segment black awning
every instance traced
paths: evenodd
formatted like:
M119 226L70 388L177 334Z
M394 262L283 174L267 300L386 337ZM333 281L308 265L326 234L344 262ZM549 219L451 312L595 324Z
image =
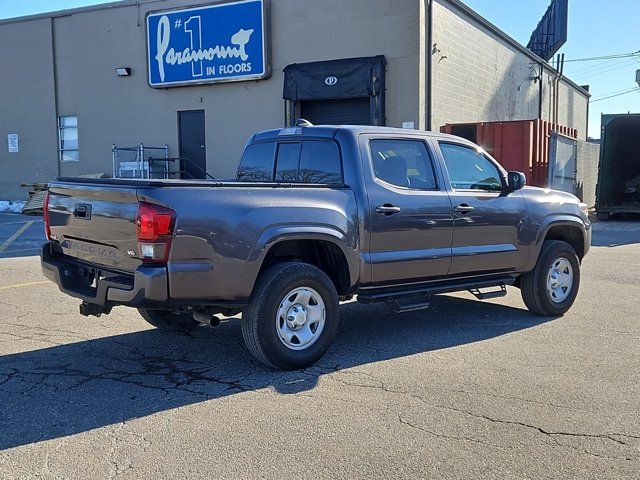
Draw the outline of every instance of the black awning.
M381 90L384 86L384 69L387 61L384 56L377 56L323 61L288 65L284 69L284 85L283 98L289 100L312 100L369 97L379 95Z

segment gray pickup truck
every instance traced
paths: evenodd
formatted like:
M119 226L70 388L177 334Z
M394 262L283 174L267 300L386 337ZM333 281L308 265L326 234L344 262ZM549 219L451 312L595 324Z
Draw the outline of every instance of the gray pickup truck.
M386 302L398 313L429 307L430 295L465 290L482 299L505 295L509 284L520 288L526 306L537 315L560 316L570 308L578 294L581 261L590 247L591 230L585 205L570 194L526 186L521 172L508 172L476 145L457 137L427 132L375 127L345 126L309 126L271 130L254 134L245 147L236 178L229 181L144 180L61 178L51 184L44 214L48 240L41 250L43 273L65 293L81 300L80 312L85 315L108 314L114 305L135 306L146 321L168 331L219 323L218 315L242 314L241 331L248 349L259 361L276 368L295 369L310 366L326 352L336 334L339 321L339 302L356 296L361 303Z

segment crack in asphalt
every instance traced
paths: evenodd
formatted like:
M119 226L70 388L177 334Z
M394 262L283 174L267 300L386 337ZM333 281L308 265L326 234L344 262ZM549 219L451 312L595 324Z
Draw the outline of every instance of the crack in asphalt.
M410 397L432 408L442 409L455 412L483 420L498 424L518 426L536 431L552 439L559 446L577 449L573 446L558 442L555 437L569 437L587 439L607 440L619 445L630 446L630 444L620 438L638 440L640 436L621 433L611 433L599 434L558 431L550 431L539 426L518 421L505 420L448 405L436 404L426 401L423 396L410 392L389 387L382 381L367 372L353 371L357 374L365 376L378 383L374 385L363 383L353 382L337 377L329 377L330 379L348 386L377 389L393 395L397 394ZM400 413L394 411L401 423L433 435L445 438L474 441L469 437L462 437L439 434L406 420ZM621 457L611 457L583 449L582 452L592 456L614 459L632 460L629 456ZM489 443L488 445L497 446Z

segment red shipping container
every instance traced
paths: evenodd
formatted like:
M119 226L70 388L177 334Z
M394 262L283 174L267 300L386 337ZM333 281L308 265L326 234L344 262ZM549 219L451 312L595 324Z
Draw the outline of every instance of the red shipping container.
M441 132L461 136L479 145L503 165L509 171L522 171L526 175L528 184L543 187L547 187L549 147L550 134L554 130L572 138L579 138L577 129L552 124L541 119L531 120L496 122L485 122L458 124L447 124L441 127Z

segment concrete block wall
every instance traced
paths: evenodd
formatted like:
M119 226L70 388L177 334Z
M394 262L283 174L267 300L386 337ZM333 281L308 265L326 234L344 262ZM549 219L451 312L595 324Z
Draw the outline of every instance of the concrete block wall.
M558 100L559 104L558 113L558 124L567 126L578 129L578 138L586 141L588 132L588 97L566 81L560 80L558 87ZM542 115L545 120L552 121L553 72L545 71L543 78L543 102Z
M432 106L433 110L433 129L437 130L446 123L484 122L534 119L540 117L540 80L534 82L533 78L539 75L539 64L511 43L488 29L449 0L434 0L433 11L433 39L434 45L432 66L433 90ZM560 85L559 123L565 126L578 129L580 138L586 138L588 96L564 80ZM543 109L541 118L550 121L550 79L553 73L545 67L542 82Z
M27 189L20 189L20 184L26 182L47 182L57 174L57 130L54 95L53 68L53 54L51 46L51 21L47 18L32 21L27 24L7 24L0 28L0 117L0 200L15 200L27 197ZM17 134L19 138L19 153L8 153L7 134Z
M530 59L505 41L492 34L447 0L435 0L433 7L433 41L435 46L433 56L433 129L438 130L444 123L453 123L534 119L538 116L538 100L539 86L530 79L531 71L535 66Z

